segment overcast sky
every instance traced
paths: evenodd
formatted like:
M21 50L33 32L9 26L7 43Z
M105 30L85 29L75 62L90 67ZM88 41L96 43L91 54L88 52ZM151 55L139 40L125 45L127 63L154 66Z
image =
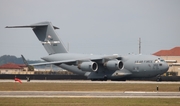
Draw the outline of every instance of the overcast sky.
M61 29L56 31L66 47L69 42L69 52L75 53L96 54L115 54L125 55L131 53L138 54L138 40L140 36L142 44L142 54L151 54L160 50L165 49L170 49L177 46L180 46L180 0L0 0L0 56L5 55L14 55L18 57L22 54L28 59L39 60L40 58L48 55L47 53L41 44L37 39L32 30L27 28L22 29L6 29L5 26L14 25L28 25L44 21L50 21L55 26L59 27Z

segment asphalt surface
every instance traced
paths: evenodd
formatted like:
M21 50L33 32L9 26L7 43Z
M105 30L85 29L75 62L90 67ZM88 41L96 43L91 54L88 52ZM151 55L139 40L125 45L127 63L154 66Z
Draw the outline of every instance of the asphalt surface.
M180 92L102 92L82 91L0 91L0 97L44 97L68 97L66 98L75 97L82 97L99 98L180 98Z
M165 81L160 82L152 81L97 81L83 80L32 80L29 82L26 81L28 80L21 80L23 84L24 83L127 83L132 84L130 83L141 84L180 84L180 80L179 82L172 82L168 81L167 83L167 81L163 82ZM0 80L0 82L14 82L13 78L12 80Z

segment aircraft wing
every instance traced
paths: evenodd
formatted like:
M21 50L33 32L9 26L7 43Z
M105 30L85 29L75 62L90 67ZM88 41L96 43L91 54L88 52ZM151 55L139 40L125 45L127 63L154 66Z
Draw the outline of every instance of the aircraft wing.
M72 64L76 62L75 60L66 60L62 61L58 61L48 62L39 63L29 64L35 66L42 65L55 64L64 64L62 63L68 64Z
M119 60L123 58L115 55L111 55L113 56L105 56L101 58L84 58L69 60L55 61L49 62L45 62L41 63L29 64L34 66L43 65L53 64L56 65L63 64L74 65L80 62L95 61L93 62L101 63L105 61L110 60L116 59Z

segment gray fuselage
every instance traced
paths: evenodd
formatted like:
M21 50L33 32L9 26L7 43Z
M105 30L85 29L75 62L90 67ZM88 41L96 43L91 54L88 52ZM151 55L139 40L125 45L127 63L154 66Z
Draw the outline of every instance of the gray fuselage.
M109 79L132 78L141 78L154 77L158 75L160 75L166 72L167 72L168 68L169 68L167 63L162 59L159 57L151 55L129 55L125 56L120 56L122 57L121 60L123 63L123 68L119 70L109 70L108 68L104 67L102 63L100 62L98 62L98 70L95 72L89 72L83 71L77 67L76 62L74 65L62 64L55 64L58 66L62 68L77 74L84 75L88 77L90 79L101 79L105 78ZM75 60L80 60L78 59L85 60L92 59L92 60L100 57L102 58L106 55L91 55L83 54L65 53L60 53L62 54L57 54L46 56L48 57L43 57L42 59L48 62L56 61Z

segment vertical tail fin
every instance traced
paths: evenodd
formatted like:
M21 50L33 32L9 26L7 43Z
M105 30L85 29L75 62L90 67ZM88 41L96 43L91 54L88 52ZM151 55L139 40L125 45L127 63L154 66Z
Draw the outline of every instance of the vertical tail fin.
M59 53L67 53L67 51L62 43L55 32L55 29L59 29L59 28L54 26L49 22L39 22L41 23L32 24L34 25L22 26L8 26L5 28L28 28L28 27L32 28L32 29L36 35L39 40L39 42L40 40L42 44L48 53L49 55Z
M21 55L23 61L26 66L30 66L29 65L27 61L24 57L25 56Z

